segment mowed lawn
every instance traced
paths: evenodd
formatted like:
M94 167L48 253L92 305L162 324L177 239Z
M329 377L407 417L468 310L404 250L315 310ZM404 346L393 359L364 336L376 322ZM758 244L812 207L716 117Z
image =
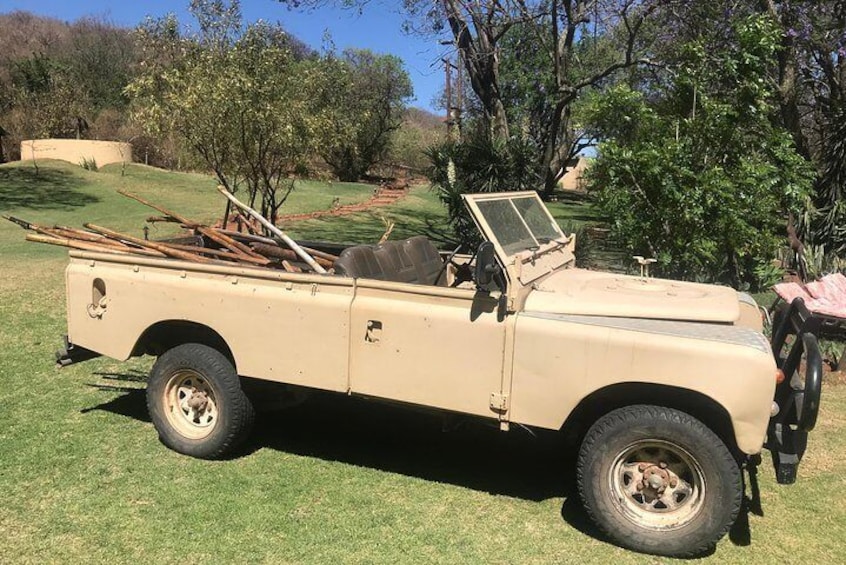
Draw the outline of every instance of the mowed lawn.
M368 563L664 563L674 562L624 551L604 541L587 520L574 493L572 459L555 433L534 437L518 429L506 435L479 422L447 427L435 416L333 395L318 395L298 408L262 415L247 446L232 459L214 462L194 460L167 450L159 443L146 412L143 388L150 359L122 363L100 359L56 371L52 359L64 330L63 272L66 250L23 242L24 232L6 221L0 224L0 563L157 562ZM767 457L759 475L764 516L750 515L705 563L842 563L846 556L846 386L825 388L821 416L796 486L776 486ZM217 218L223 206L210 177L169 173L139 166L88 172L71 165L44 164L37 178L30 168L0 165L0 212L50 224L80 225L87 221L139 233L151 211L112 192L122 186L197 219ZM391 207L345 217L286 225L297 237L374 242L384 230L382 218L396 223L395 236L443 229L443 213L431 191L421 187ZM354 202L369 198L371 186L310 183L295 190L288 211L328 208L337 192ZM279 355L296 355L279 343Z

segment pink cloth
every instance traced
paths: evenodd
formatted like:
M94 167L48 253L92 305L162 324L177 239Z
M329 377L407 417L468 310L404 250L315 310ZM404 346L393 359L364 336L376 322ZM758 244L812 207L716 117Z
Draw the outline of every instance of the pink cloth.
M840 273L834 273L826 276L819 280L806 284L804 288L796 283L781 283L774 286L773 290L786 302L790 302L797 297L801 297L810 311L822 315L840 318L846 318L846 276Z

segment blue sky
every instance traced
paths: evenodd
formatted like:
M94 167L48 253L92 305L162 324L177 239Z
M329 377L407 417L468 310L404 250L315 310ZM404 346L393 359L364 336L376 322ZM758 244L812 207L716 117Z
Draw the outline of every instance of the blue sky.
M412 105L439 112L433 106L433 100L443 89L443 65L439 62L441 49L436 39L405 35L401 30L404 17L400 3L383 0L371 0L361 13L328 7L308 11L293 11L273 0L242 0L242 10L246 21L261 19L280 22L291 33L314 48L321 49L327 29L339 51L349 47L367 48L379 53L394 54L403 60L414 84L415 98ZM68 21L87 15L102 16L117 24L132 27L149 15L158 16L174 11L184 23L188 21L187 10L188 0L87 0L83 1L65 0L0 0L0 12L23 10Z

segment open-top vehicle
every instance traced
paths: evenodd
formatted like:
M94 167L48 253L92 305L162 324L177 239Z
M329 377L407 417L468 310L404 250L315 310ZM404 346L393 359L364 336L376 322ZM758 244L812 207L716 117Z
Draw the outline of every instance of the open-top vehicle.
M100 354L121 360L145 354L157 357L147 385L148 410L161 439L170 448L195 457L215 458L232 451L248 435L261 381L279 383L299 392L316 389L408 404L495 421L504 432L514 425L564 431L578 440L577 485L588 514L611 539L627 548L664 555L697 555L714 545L736 520L743 495L742 467L756 463L766 442L773 455L779 482L792 483L819 405L821 364L813 320L799 301L781 315L771 343L763 336L761 314L753 299L731 288L583 270L574 266L575 238L563 233L535 192L469 195L466 202L485 240L472 255L442 254L425 237L345 248L328 274L278 272L256 267L199 263L123 254L73 251L67 271L68 346L61 356L63 364Z

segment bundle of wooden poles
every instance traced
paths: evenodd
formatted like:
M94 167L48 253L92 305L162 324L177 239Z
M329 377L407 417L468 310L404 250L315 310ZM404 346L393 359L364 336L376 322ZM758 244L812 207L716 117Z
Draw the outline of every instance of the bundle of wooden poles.
M26 240L55 245L81 250L177 259L197 263L212 264L236 264L281 269L291 272L313 271L321 274L330 272L337 256L299 245L278 228L223 189L219 189L235 206L242 215L248 216L263 225L273 238L258 234L254 228L248 233L208 226L152 203L138 196L125 191L117 192L156 210L163 215L149 218L147 222L173 222L188 230L198 244L187 245L184 237L171 240L152 241L145 238L140 238L91 223L84 224L84 229L56 225L52 226L43 226L12 216L2 216L6 219L34 233L27 234Z

